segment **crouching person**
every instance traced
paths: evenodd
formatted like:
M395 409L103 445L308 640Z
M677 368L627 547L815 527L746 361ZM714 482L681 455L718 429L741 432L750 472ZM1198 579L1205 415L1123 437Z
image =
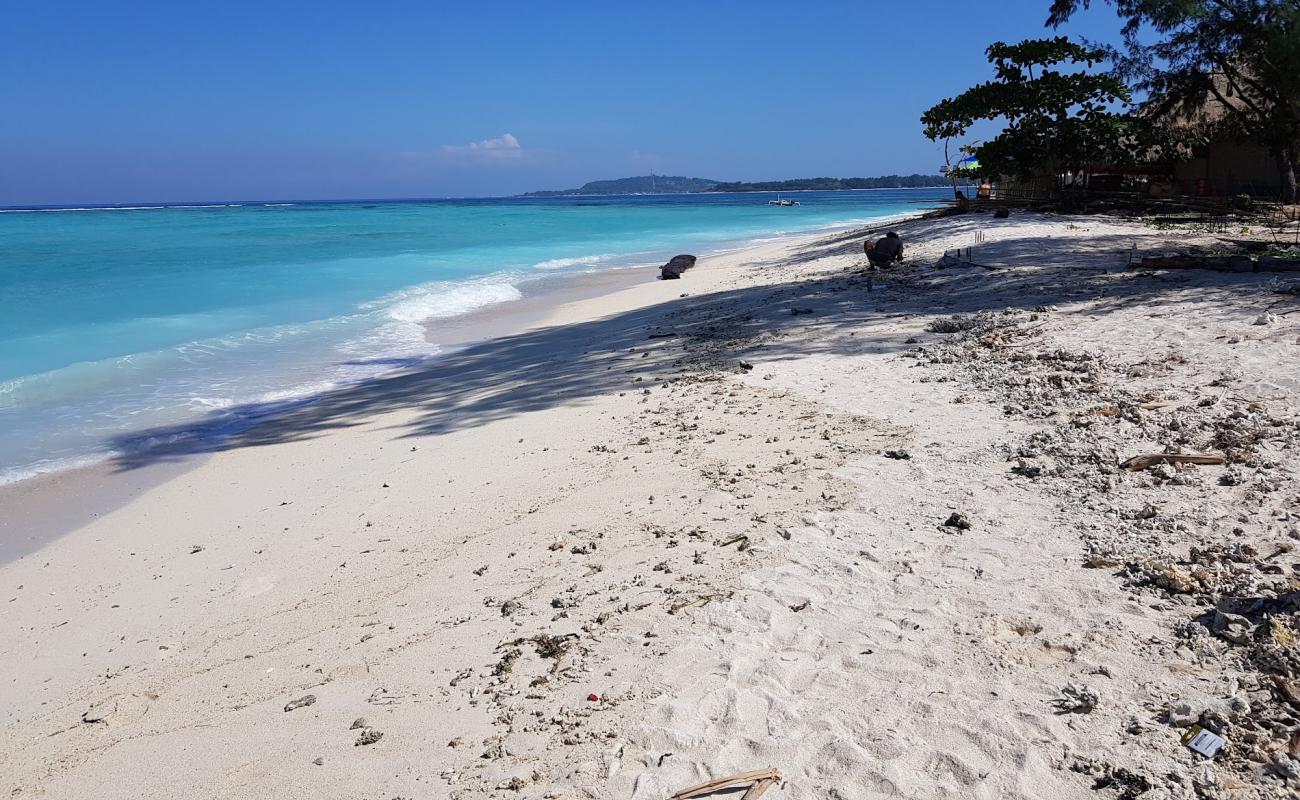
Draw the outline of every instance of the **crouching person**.
M871 266L878 268L885 268L903 259L904 250L902 240L896 233L891 231L873 244L869 241L863 246Z

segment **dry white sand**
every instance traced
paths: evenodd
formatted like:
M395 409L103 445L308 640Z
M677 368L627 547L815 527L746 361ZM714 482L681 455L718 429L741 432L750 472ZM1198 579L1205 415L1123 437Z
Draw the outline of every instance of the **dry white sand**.
M1191 239L1116 220L1025 216L999 222L982 215L902 225L910 263L886 275L861 275L861 235L812 236L706 260L679 282L652 282L563 306L526 330L470 345L427 370L342 391L256 430L65 536L0 567L0 685L4 690L0 790L14 797L85 798L659 798L713 776L774 766L787 778L773 798L1094 798L1096 780L1149 779L1145 797L1282 797L1269 736L1211 763L1185 749L1164 715L1178 701L1206 709L1263 703L1268 690L1219 638L1179 639L1174 627L1202 613L1198 595L1162 595L1110 569L1082 569L1089 552L1139 564L1134 546L1221 535L1228 516L1257 550L1299 535L1293 488L1261 493L1253 481L1292 477L1292 439L1263 441L1270 463L1232 467L1268 473L1231 485L1191 480L1175 486L1050 456L1083 408L1154 391L1190 403L1211 392L1219 404L1187 415L1189 422L1255 403L1295 430L1298 315L1251 324L1277 298L1264 275L1144 275L1124 270L1130 254L1186 246ZM1164 449L1173 410L1102 415L1085 427L1088 448ZM1049 377L1056 351L1083 352L1124 368L1088 382ZM925 330L934 320L981 309L1013 309L960 340ZM36 481L6 491L50 510L78 502L75 475L51 488ZM1067 683L1091 687L1102 699L1091 713L1063 713L1056 702ZM944 250L973 243L975 262L1000 269L929 267ZM1155 517L1123 515L1151 497L1161 505ZM943 525L953 511L970 517L967 531ZM1045 468L1033 477L1011 472L1025 460ZM1275 558L1285 579L1295 559ZM161 469L138 459L119 468Z

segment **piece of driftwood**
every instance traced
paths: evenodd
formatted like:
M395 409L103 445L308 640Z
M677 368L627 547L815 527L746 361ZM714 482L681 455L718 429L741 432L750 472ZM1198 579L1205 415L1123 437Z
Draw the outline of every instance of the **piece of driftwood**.
M1183 463L1201 465L1220 465L1225 464L1227 460L1223 454L1176 454L1162 453L1160 454L1149 454L1134 456L1121 463L1121 467L1130 471L1139 471L1159 463L1176 464Z
M680 279L685 271L695 266L697 260L696 256L687 254L681 254L674 257L661 268L661 279Z
M1180 405L1180 401L1172 400L1158 400L1141 403L1139 407L1144 410L1158 410L1166 408L1173 407Z
M781 782L782 776L777 769L763 769L733 775L716 779L681 790L670 797L669 800L685 800L706 796L725 789L749 784L749 788L739 800L756 800L772 786Z

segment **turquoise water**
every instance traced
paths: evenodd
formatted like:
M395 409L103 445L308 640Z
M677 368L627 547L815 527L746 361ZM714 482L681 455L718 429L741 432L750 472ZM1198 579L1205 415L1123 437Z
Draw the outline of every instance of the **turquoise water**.
M709 252L751 239L838 226L918 210L922 201L942 199L946 192L937 190L798 193L800 207L769 207L760 194L232 205L71 210L8 210L0 212L0 482L107 457L110 439L205 418L245 403L301 397L438 354L437 342L427 342L421 322L516 300L546 279L577 272L663 262L677 252Z

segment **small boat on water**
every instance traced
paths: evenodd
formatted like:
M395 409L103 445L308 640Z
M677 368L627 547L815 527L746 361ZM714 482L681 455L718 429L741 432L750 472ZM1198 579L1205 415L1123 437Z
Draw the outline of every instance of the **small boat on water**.
M782 199L778 193L777 199L769 200L767 204L773 206L797 206L801 204L797 201L786 199Z

